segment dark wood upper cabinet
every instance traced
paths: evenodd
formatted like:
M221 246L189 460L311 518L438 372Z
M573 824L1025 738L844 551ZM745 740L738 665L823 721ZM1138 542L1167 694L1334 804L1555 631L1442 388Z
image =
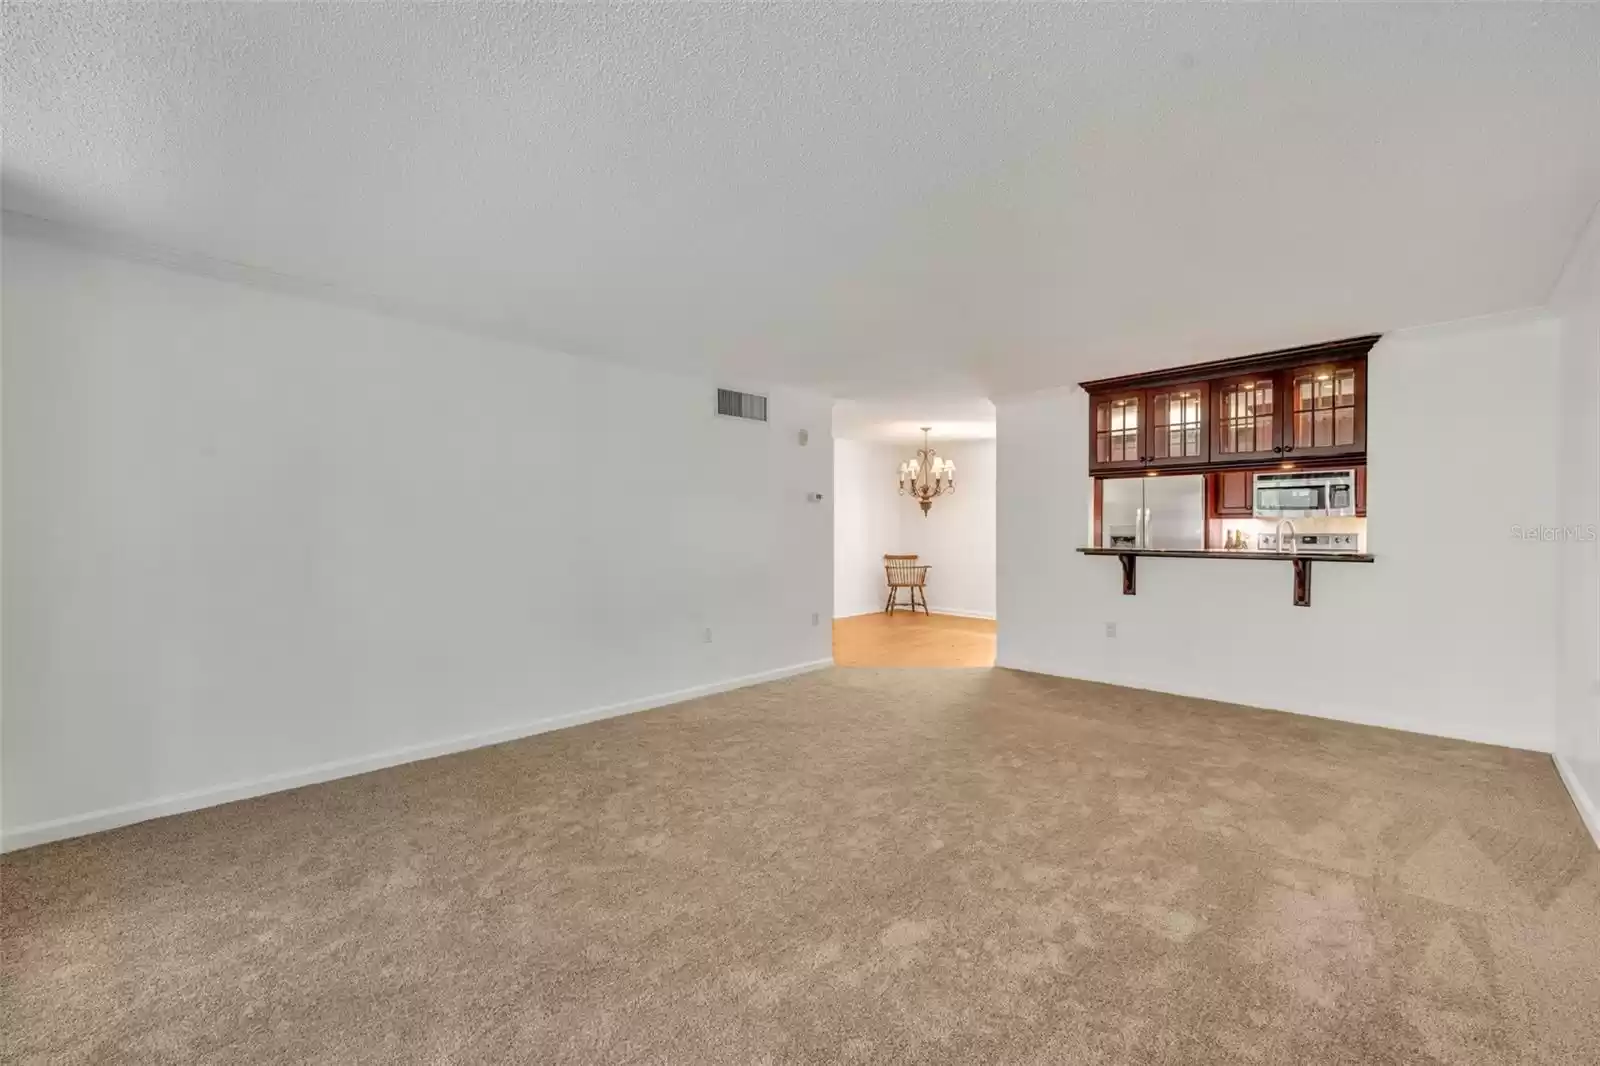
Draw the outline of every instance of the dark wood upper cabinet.
M1366 356L1378 339L1377 335L1168 370L1081 383L1090 395L1090 473L1102 475L1145 471L1162 468L1217 469L1286 461L1365 458Z
M1220 462L1238 459L1270 459L1280 451L1282 423L1278 401L1279 381L1277 373L1266 372L1220 380L1214 387L1213 436L1213 459Z
M1218 517L1237 517L1248 518L1253 516L1253 503L1252 494L1254 470L1226 470L1212 475L1213 483L1211 493L1213 501L1213 516Z
M1090 469L1098 471L1113 471L1123 469L1142 469L1144 462L1144 394L1142 390L1101 393L1091 398L1090 423Z
M1210 420L1208 416L1209 385L1205 381L1146 390L1145 406L1148 413L1145 438L1144 463L1150 467L1189 466L1209 462Z
M1312 457L1363 454L1365 450L1365 361L1357 363L1316 364L1285 371L1284 376L1285 407L1287 419L1283 441L1284 455L1290 459Z

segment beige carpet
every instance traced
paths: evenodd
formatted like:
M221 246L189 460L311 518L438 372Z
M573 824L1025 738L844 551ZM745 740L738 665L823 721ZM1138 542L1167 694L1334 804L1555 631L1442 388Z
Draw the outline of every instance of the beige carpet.
M4 859L0 1038L7 1063L755 1063L1594 1064L1600 1043L1600 859L1545 756L1003 671L833 671L20 853Z

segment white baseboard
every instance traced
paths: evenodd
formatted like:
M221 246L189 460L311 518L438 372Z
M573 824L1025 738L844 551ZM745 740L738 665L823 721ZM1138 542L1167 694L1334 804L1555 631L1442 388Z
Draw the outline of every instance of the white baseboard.
M1006 655L1001 646L996 666L1032 673L1231 704L1243 707L1408 732L1417 734L1550 754L1553 748L1552 737L1511 730L1485 729L1477 726L1442 728L1432 721L1392 715L1384 712L1342 708L1338 714L1270 706L1241 697L1196 686L1158 687L1145 680L1111 676L1074 676Z
M1551 756L1558 773L1596 845L1600 849L1600 802L1594 797L1590 797L1581 786L1574 770L1559 754Z
M996 620L996 615L992 612L983 612L944 608L935 611L930 608L931 614L990 620Z
M606 718L614 717L831 667L832 658L811 661L634 700L571 712L495 729L320 764L300 769L18 827L0 836L0 852L8 852L181 813L514 740Z

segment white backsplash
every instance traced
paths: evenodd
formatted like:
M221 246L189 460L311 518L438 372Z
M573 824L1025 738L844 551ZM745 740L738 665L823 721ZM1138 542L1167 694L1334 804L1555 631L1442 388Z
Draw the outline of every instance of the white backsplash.
M1367 519L1363 517L1311 517L1292 519L1296 533L1337 534L1356 533L1359 537L1359 549L1363 554L1369 551L1367 539ZM1250 550L1259 550L1259 533L1273 534L1277 529L1278 521L1274 519L1225 519L1220 520L1224 541L1231 532L1237 531L1245 533Z

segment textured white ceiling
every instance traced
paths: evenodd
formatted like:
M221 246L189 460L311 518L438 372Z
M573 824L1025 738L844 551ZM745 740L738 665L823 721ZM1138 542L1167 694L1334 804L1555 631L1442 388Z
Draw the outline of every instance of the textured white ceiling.
M834 438L873 441L911 442L923 440L922 427L929 427L931 439L939 441L980 440L996 438L996 417L994 404L987 399L927 397L913 394L900 399L836 400L833 409L832 425Z
M1600 5L823 6L117 5L11 5L4 11L4 194L7 208L206 259L279 275L550 346L644 364L814 384L844 395L875 394L911 377L949 393L995 394L1098 375L1484 313L1543 301L1600 190Z

